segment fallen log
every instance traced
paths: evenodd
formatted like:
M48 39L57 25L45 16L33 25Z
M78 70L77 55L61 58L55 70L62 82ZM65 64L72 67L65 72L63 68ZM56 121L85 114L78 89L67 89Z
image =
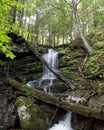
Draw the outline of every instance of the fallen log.
M67 86L73 90L75 89L75 86L68 80L70 79L65 78L62 74L56 71L48 64L37 50L36 48L35 48L25 40L22 36L18 36L17 34L13 33L8 33L7 35L11 38L13 43L18 44L26 43L26 45L30 51L34 53L46 67L60 80L66 84Z
M33 99L37 99L49 104L56 106L60 108L62 108L66 110L68 110L80 115L87 117L92 117L97 119L104 120L104 114L101 109L99 110L95 108L91 108L80 104L74 103L69 103L62 100L61 101L61 97L56 97L55 95L51 95L39 90L32 88L29 87L18 82L17 81L10 78L9 78L6 80L8 84L9 84L16 89L20 91L29 97Z
M74 90L75 88L75 86L68 80L70 79L65 78L62 74L52 68L53 67L49 65L44 59L38 51L31 45L27 43L27 45L30 51L31 50L40 60L40 62L41 60L43 64L54 74L57 78L63 82L69 87Z

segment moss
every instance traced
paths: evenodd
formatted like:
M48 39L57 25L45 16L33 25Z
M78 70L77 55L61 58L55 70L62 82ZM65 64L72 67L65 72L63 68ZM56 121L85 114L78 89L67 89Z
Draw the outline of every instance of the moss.
M103 69L104 65L104 49L103 44L96 43L94 47L95 47L93 51L89 56L85 65L84 68L85 74L87 72L91 77L95 77L104 78L104 67ZM101 48L102 46L102 49L99 49L99 46Z
M97 30L91 40L91 43L96 43L97 42L104 41L104 29L100 30L101 31Z
M52 89L52 93L61 93L67 90L68 88L65 84L59 81L57 81L53 84Z
M68 47L65 49L59 50L59 54L65 55L66 53L70 53L71 52L70 47L66 46Z
M101 94L104 90L104 81L99 81L98 85L97 92Z
M44 130L45 128L45 126L42 120L39 118L40 110L38 105L34 104L32 100L22 96L18 97L15 103L15 105L17 108L17 109L20 119L21 128L25 129L29 129L31 130L35 128L35 129L40 130Z
M96 42L94 45L94 49L98 50L99 49L104 49L104 41L99 41L101 42Z

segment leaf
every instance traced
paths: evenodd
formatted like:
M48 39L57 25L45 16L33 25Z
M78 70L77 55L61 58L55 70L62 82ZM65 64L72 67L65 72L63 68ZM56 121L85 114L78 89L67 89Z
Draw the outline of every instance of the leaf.
M11 52L7 52L6 55L6 57L10 57L12 59L16 58L15 57L15 55Z

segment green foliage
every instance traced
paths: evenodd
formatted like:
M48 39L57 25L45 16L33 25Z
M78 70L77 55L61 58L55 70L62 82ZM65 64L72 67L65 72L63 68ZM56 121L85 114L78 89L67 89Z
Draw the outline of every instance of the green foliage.
M75 25L75 21L73 19L73 14L70 12L72 11L69 5L69 3L64 0L35 0L37 1L31 0L17 0L20 2L9 0L1 0L0 3L0 51L1 51L6 54L7 57L11 57L13 60L14 56L11 52L10 44L10 39L6 36L7 32L19 32L27 39L31 42L36 42L36 35L37 37L39 42L37 43L42 43L42 38L44 39L44 43L42 44L48 44L49 42L49 33L50 35L50 40L52 45L63 43L67 43L67 41L68 37L72 38L72 33L75 32L75 38L78 36L77 31L77 29ZM78 5L78 12L80 20L81 26L81 30L82 28L83 32L88 33L93 30L95 33L95 28L98 27L102 26L104 22L104 0L88 0L86 1L80 1ZM13 11L14 7L16 10L16 16L18 21L15 22L18 22L14 24L10 23L11 19L13 19L14 12ZM104 40L104 33L100 34L100 38ZM23 24L23 17L27 18L28 20L25 19L26 24ZM33 20L33 23L29 21L32 21L31 17L37 19L35 20L37 21ZM11 11L12 9L12 14L10 13ZM87 31L86 27L87 28L89 29Z
M90 71L93 76L94 76L98 75L99 69L98 57L94 56L92 57L90 57L85 65L86 68Z
M22 8L23 6L17 2L16 1L8 0L1 0L0 3L0 51L4 53L6 56L6 57L10 57L12 59L15 57L13 53L12 54L10 44L11 40L12 39L8 38L7 33L9 32L16 31L17 27L18 29L18 24L13 24L9 22L10 17L11 18L10 14L10 10L15 6L18 8Z
M90 72L91 75L95 77L96 77L96 76L100 78L104 78L104 68L103 70L104 63L104 59L103 61L104 57L104 47L102 43L101 45L101 41L100 43L97 43L93 46L96 46L94 50L90 55L85 65L85 69ZM100 50L98 49L101 48Z

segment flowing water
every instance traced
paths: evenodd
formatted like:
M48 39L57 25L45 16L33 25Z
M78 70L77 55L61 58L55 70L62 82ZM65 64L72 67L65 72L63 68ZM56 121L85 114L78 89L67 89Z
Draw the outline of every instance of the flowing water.
M41 82L40 82L45 92L49 92L50 92L50 88L53 84L53 79L54 79L56 78L54 74L45 66L43 64L43 74ZM71 112L69 112L64 116L63 120L60 120L58 124L53 125L52 128L48 129L51 130L73 130L71 127ZM49 49L48 52L49 53L44 54L43 57L48 63L50 66L51 64L51 67L57 71L58 71L58 52L57 52L54 50L53 49ZM48 78L49 82L48 82L44 85L42 85L42 82L47 81ZM49 91L48 90L49 87Z
M57 78L56 77L44 64L43 66L43 75L40 79L36 80L29 81L26 85L31 87L35 87L37 82L39 82L39 83L38 87L43 89L45 92L50 93L51 93L51 88L53 84L53 80ZM48 49L48 52L44 54L42 55L44 56L42 56L49 65L56 71L58 71L58 52L56 52L56 51L52 49Z
M71 127L71 112L68 112L64 117L62 120L60 120L58 124L54 124L49 130L73 130Z
M39 83L39 87L42 87L45 92L50 93L51 93L51 88L53 84L53 80L57 78L56 77L44 64L43 66L43 75ZM56 51L52 49L48 49L48 53L45 53L43 56L43 57L48 64L56 71L58 71L58 52L56 52Z
M51 88L53 84L53 80L57 78L56 77L44 64L43 66L43 74L42 78L40 78L39 82L39 86L37 86L41 88L47 93L51 93ZM63 120L60 120L58 124L54 124L51 128L48 129L51 130L73 130L71 127L71 112L68 112L63 118ZM50 66L56 71L58 71L58 52L56 52L56 51L52 49L48 49L48 53L43 54L43 57ZM34 80L32 81L30 81L26 84L29 86L33 86L36 81Z
M57 71L58 69L58 52L56 52L56 51L52 49L48 49L48 53L44 54L43 57L51 67ZM54 74L44 65L43 66L43 74L42 78L43 80L46 79L55 79L56 78Z

